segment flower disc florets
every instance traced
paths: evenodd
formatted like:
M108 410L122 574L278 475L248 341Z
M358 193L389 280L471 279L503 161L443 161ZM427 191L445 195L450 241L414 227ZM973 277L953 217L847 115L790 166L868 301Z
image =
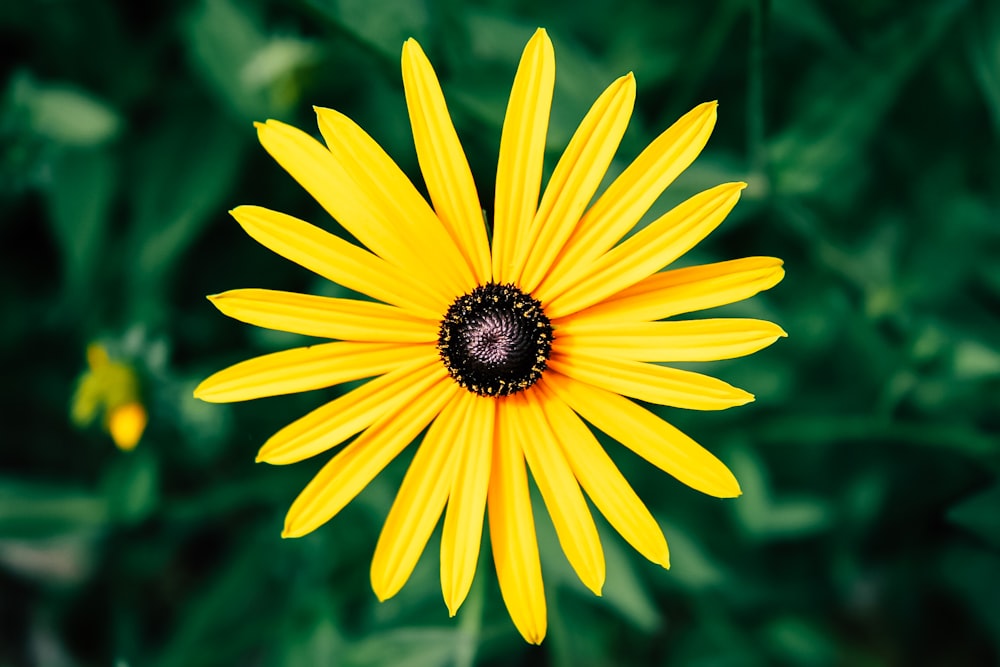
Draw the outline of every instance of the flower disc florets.
M553 329L539 302L511 284L491 283L476 288L470 293L457 298L451 305L441 323L437 345L441 358L453 379L463 388L483 396L506 396L528 388L540 378L546 367L553 338Z

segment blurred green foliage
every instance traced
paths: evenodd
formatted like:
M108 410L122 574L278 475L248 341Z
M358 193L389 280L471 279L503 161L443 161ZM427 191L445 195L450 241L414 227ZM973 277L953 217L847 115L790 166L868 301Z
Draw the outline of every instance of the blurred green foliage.
M0 665L617 665L991 665L1000 658L1000 5L985 0L632 2L491 0L190 0L178 3L31 1L0 5L0 355L3 425L0 472ZM258 247L225 214L237 204L261 204L338 229L256 145L252 121L273 117L314 129L311 104L334 107L357 119L419 183L398 70L401 41L417 36L437 66L485 202L491 201L500 124L518 53L538 25L547 27L556 45L557 90L550 134L551 164L595 96L616 76L633 69L639 85L637 110L612 173L683 112L705 100L720 99L720 123L707 150L650 214L722 180L746 179L751 187L732 217L686 263L762 254L785 258L788 278L770 293L723 311L779 321L791 337L752 358L714 364L711 370L758 395L756 404L723 413L661 412L731 464L746 494L733 502L701 497L608 442L609 450L664 526L673 555L669 573L647 563L602 524L609 571L603 599L590 597L565 562L544 512L536 512L549 602L549 635L540 649L523 644L505 614L486 550L470 601L450 620L440 599L435 539L407 587L392 601L377 603L367 583L368 561L407 461L398 461L329 525L302 540L279 540L282 513L321 461L284 468L254 466L254 452L269 434L332 393L270 399L249 405L209 406L189 398L197 380L231 362L293 344L295 337L244 327L217 314L203 295L241 286L330 293L338 289ZM70 420L70 400L94 340L141 375L150 424L136 451L123 454L98 426L78 431Z

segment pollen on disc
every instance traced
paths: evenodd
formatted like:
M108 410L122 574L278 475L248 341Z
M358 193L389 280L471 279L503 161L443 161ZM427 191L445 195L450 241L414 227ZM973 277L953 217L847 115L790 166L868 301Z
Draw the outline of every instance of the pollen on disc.
M526 389L536 382L545 370L553 337L552 326L538 301L511 284L488 283L457 299L452 303L441 323L437 347L441 357L452 378L463 388L483 396L504 396Z

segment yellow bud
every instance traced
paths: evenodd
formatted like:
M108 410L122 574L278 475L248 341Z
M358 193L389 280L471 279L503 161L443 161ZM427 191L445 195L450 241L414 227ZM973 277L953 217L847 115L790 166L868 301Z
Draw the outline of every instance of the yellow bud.
M124 451L130 451L136 447L142 435L147 423L147 413L140 402L130 402L115 408L110 411L108 418L108 429L117 447Z

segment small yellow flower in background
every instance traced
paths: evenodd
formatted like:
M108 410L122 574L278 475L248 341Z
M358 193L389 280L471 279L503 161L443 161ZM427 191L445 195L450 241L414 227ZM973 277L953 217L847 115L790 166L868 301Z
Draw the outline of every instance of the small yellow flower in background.
M88 370L81 375L71 403L71 418L78 427L86 427L100 416L104 429L110 434L117 447L124 451L130 451L136 447L145 429L147 422L147 412L141 400L139 379L136 370L127 363L111 359L106 348L99 343L92 343L87 350Z
M694 489L722 498L740 495L739 485L727 467L708 451L632 399L695 410L721 410L753 400L753 395L712 377L658 363L719 360L753 353L786 334L772 322L734 318L664 321L667 317L740 301L778 283L784 275L780 259L753 257L660 272L718 226L738 200L745 183L726 183L694 196L620 243L664 190L700 154L716 122L716 103L698 105L660 136L590 205L631 118L636 81L630 73L611 84L581 122L542 193L541 179L555 68L552 45L542 29L526 45L514 81L499 148L492 240L487 237L479 196L434 71L418 44L411 38L402 49L403 83L417 154L431 202L430 206L380 146L354 122L330 108L315 109L325 146L300 130L274 120L256 126L263 148L368 250L290 216L255 206L240 206L231 213L252 237L275 252L330 280L371 297L375 302L254 289L233 290L209 298L225 315L258 326L335 340L258 357L213 374L198 387L194 396L213 402L241 401L375 378L279 430L263 445L256 460L287 465L324 452L358 435L335 454L289 508L283 535L296 538L314 530L334 516L426 428L379 538L369 573L375 594L384 601L404 586L442 514L441 581L445 603L453 616L470 590L488 512L493 555L503 599L518 630L528 642L541 643L546 631L546 607L527 477L530 470L550 514L563 550L583 583L599 596L606 575L603 551L584 492L630 545L653 562L669 567L668 547L659 526L586 425L585 421Z

